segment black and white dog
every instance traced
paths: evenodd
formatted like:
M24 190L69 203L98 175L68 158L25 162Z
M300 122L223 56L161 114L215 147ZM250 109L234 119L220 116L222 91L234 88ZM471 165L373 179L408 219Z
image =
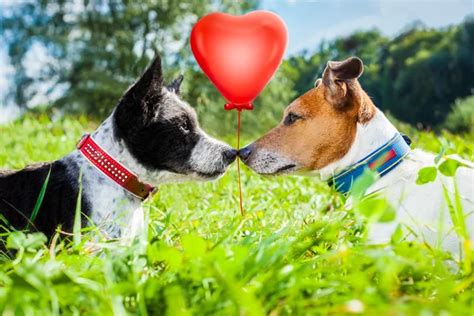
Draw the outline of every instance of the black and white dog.
M57 161L30 166L20 171L0 171L0 211L7 224L1 225L15 229L30 227L51 237L59 225L63 231L72 231L77 201L81 202L83 225L93 224L110 237L134 236L144 227L144 216L141 204L146 195L135 191L158 186L163 183L190 179L199 180L215 179L224 174L227 167L236 159L236 151L227 145L208 136L199 126L195 111L179 97L179 88L182 81L182 76L166 87L163 83L161 61L159 55L136 83L127 90L110 117L72 153ZM49 174L46 189L39 211L35 217L32 213ZM79 201L80 188L83 193Z

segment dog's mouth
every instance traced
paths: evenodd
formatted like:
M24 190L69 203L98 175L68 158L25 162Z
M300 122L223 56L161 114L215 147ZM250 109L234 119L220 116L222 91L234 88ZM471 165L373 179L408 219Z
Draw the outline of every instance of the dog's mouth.
M216 170L218 171L210 172L199 172L197 171L195 172L198 177L208 180L211 180L216 179L225 174L226 170Z
M287 171L290 171L296 167L296 165L294 164L289 164L287 165L282 167L277 170L276 173L283 173Z
M279 175L293 173L291 172L297 171L297 166L294 164L288 164L273 171L257 171L260 175L269 176Z
M204 171L197 168L188 168L183 169L171 169L173 168L168 169L170 173L174 174L176 179L171 182L199 181L210 181L215 180L219 178L225 174L228 168L218 168Z
M282 167L281 167L275 171L272 175L276 175L287 174L296 171L297 167L295 164L289 164Z

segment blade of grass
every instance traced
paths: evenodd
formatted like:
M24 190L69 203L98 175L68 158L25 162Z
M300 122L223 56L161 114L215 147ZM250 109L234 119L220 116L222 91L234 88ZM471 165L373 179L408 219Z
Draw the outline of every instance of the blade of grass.
M51 166L49 170L49 171L40 191L39 195L32 213L29 221L27 225L27 229L30 229L30 224L34 222L38 214L40 208L44 199L45 194L46 192L50 177L51 173Z
M464 273L467 275L471 274L471 262L472 258L470 235L469 237L468 233L465 220L465 216L461 199L457 182L455 178L453 178L454 186L454 196L456 211L458 219L458 223L459 227L458 228L461 233L463 241L462 245L463 247L463 265Z
M442 185L444 198L447 203L449 211L454 227L455 231L460 238L462 246L461 245L462 251L460 248L460 256L463 267L465 274L471 274L471 246L469 238L466 227L465 217L457 183L454 177L453 179L454 191L453 195L453 200L450 198L448 189L444 184Z
M73 229L73 238L74 246L78 247L80 245L81 241L81 214L82 188L83 190L82 181L82 169L79 176L79 190L76 205L74 222Z
M456 179L453 176L454 190L454 202L457 219L458 228L463 238L466 239L469 237L468 235L465 221L465 217L462 204L458 186Z

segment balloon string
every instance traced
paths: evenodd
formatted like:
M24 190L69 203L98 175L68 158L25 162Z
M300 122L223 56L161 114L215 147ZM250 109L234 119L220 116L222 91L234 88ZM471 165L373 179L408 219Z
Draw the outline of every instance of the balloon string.
M245 213L243 207L243 198L242 191L241 178L240 163L240 159L238 156L237 161L238 183L239 191L239 199L240 211L242 217ZM241 110L238 110L238 115L237 134L237 150L240 150L240 138L241 118Z

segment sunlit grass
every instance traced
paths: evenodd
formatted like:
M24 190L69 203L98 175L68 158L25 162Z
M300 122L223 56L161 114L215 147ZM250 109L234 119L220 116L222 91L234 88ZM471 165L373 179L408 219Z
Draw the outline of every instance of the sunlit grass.
M410 243L396 237L388 246L371 246L364 243L364 225L362 219L344 208L344 198L330 190L326 184L310 178L292 177L263 178L252 173L244 167L242 177L246 215L241 217L238 210L237 177L234 165L223 178L216 182L163 185L159 192L147 206L149 217L148 237L129 246L115 241L97 241L86 234L74 244L62 242L58 238L46 244L42 235L13 233L8 238L10 249L18 249L12 258L3 258L0 274L0 308L5 314L26 315L76 314L99 315L121 314L216 315L363 314L437 314L468 315L472 313L474 276L445 253L427 247L421 243ZM90 130L94 127L84 119L63 119L53 123L45 117L26 119L8 126L0 126L0 167L20 168L30 162L56 159L72 150L84 130ZM473 142L462 137L445 134L441 137L406 129L417 146L438 152L442 145L450 152L457 152L467 159L473 156Z

